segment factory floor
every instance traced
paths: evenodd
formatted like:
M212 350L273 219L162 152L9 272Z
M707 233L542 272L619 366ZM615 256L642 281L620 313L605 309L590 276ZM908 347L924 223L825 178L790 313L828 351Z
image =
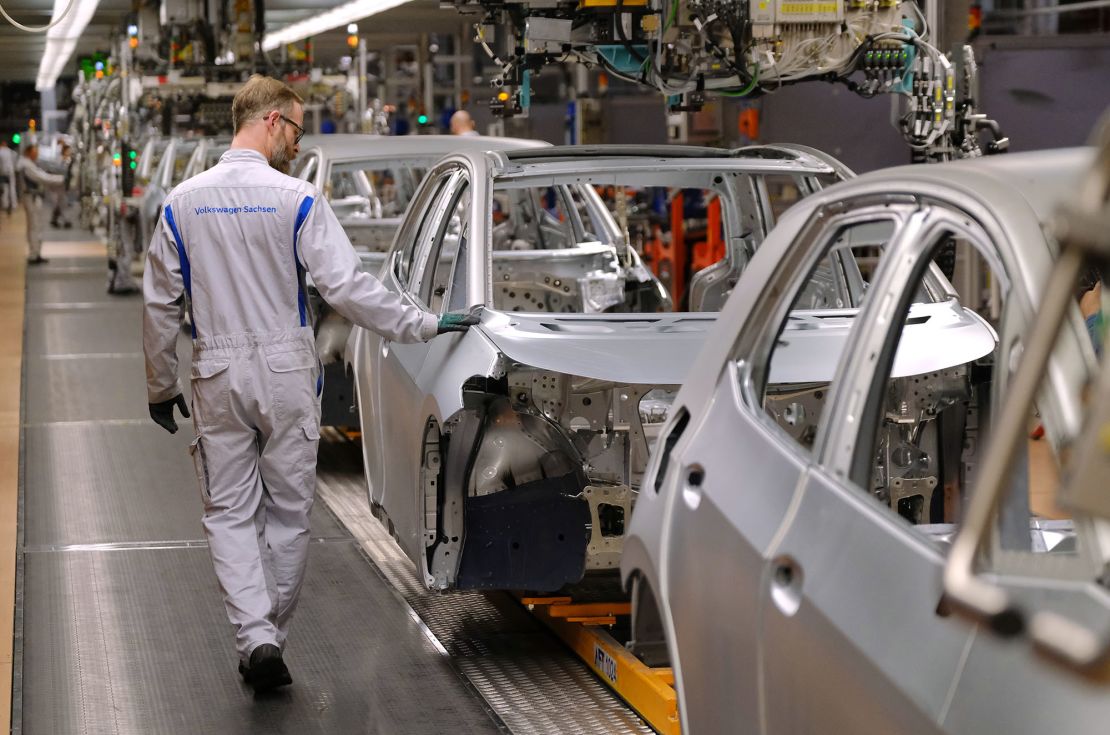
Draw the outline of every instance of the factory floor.
M188 450L190 426L172 436L158 429L147 416L141 348L141 298L107 295L104 244L75 230L46 231L45 265L26 266L24 222L20 211L0 219L0 560L0 624L14 636L0 636L0 692L11 700L0 703L0 732L33 733L444 733L650 732L635 714L598 681L565 646L508 595L471 593L445 595L426 593L408 561L368 511L359 447L337 431L325 431L307 577L286 653L295 685L258 699L236 674L237 657L201 527L201 503ZM184 336L178 350L187 377L190 347Z

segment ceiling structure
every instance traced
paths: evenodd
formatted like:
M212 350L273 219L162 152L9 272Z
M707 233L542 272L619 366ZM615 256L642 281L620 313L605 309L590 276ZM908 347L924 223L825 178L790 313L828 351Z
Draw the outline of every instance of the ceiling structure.
M360 22L360 35L366 38L371 49L392 44L418 42L420 33L456 33L464 28L466 19L452 9L441 9L437 0L412 0L404 5L374 16L371 20ZM3 51L3 61L0 65L0 82L15 81L34 83L45 46L45 34L31 34L18 30L0 18L0 47ZM100 0L97 10L78 44L75 56L86 55L98 50L107 50L111 34L120 27L124 16L133 8L133 0ZM269 0L266 4L266 20L269 28L275 29L311 16L338 4L343 0ZM54 0L0 0L9 14L23 24L35 26L49 23ZM316 57L325 64L346 52L346 30L341 28L315 37ZM62 77L71 75L74 68L72 59Z

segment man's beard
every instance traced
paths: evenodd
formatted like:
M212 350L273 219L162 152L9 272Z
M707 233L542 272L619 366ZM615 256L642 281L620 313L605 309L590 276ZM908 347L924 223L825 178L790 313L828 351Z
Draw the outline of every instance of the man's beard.
M274 149L271 153L268 162L271 167L280 172L288 175L292 158L292 156L287 146L283 144Z

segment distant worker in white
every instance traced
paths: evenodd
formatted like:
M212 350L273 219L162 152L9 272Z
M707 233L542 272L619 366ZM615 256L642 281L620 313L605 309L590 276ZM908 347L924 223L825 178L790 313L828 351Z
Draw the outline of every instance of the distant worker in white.
M306 299L305 274L309 273L324 300L353 322L399 342L424 341L444 331L462 331L477 322L477 313L433 315L407 305L361 269L359 259L331 209L312 184L285 174L298 149L303 119L302 99L282 82L256 74L233 99L234 141L215 167L180 184L167 197L149 249L144 277L144 345L151 418L172 433L177 431L173 408L190 417L177 376L176 343L185 310L190 313L193 342L192 411L196 437L190 447L204 504L203 524L230 622L234 625L242 675L257 693L292 683L282 655L304 576L309 542L309 514L314 497L322 381Z
M14 210L17 202L16 197L16 182L15 165L17 156L13 150L9 148L7 140L0 140L0 208L10 213Z
M44 263L48 260L41 255L43 223L45 215L42 203L46 189L53 187L61 187L64 182L63 175L47 173L37 165L38 145L33 142L26 146L22 155L16 164L17 181L21 189L19 197L23 204L26 218L28 245L28 263L33 265Z

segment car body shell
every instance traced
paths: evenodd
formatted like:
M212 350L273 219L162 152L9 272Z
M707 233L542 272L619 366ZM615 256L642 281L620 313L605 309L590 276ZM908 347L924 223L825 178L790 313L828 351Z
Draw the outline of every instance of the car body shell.
M790 210L748 265L677 397L648 470L622 558L622 576L633 595L633 637L675 670L683 732L696 734L733 731L962 733L1043 731L1102 732L1110 714L1110 693L1103 684L1065 670L946 611L943 598L944 529L912 526L858 488L859 472L875 460L868 453L868 402L875 391L875 356L889 343L889 316L915 259L921 259L931 224L973 231L992 248L992 271L1005 275L1009 311L997 335L1001 354L1015 360L1052 262L1054 243L1045 235L1047 221L1091 159L1090 150L1078 149L874 172L815 194ZM902 211L905 217L888 266L877 274L851 342L839 346L816 371L834 380L811 453L804 450L764 411L759 395L776 330L790 309L788 279L809 271L823 242L818 234L862 211ZM1065 326L1038 409L1055 447L1080 430L1080 391L1094 358L1078 311ZM1085 581L1047 583L1061 607L1106 609L1106 592ZM982 353L980 347L958 357L943 338L933 338L933 351L953 364ZM995 402L1005 396L1005 370L992 388ZM1035 522L1017 534L1042 534L1053 525Z
M815 176L849 175L822 155L800 149L766 147L744 151L618 146L452 154L433 167L413 200L379 275L383 283L409 303L428 310L416 284L426 278L416 265L409 281L398 271L407 247L429 253L418 241L423 221L443 230L454 196L469 195L465 278L452 280L439 309L487 306L479 325L464 335L442 335L425 344L396 344L362 328L353 329L346 352L355 374L370 502L422 573L426 585L433 588L482 587L553 589L581 578L585 570L615 568L624 532L598 537L609 504L627 511L655 428L641 417L642 399L653 391L672 389L684 380L716 316L710 313L545 313L494 310L495 289L521 259L543 259L553 270L606 251L630 273L638 267L611 219L601 243L578 243L567 250L514 252L495 249L491 212L494 190L510 192L530 187L637 182L642 185L716 187L739 203L724 212L725 239L738 246L762 239L771 225L770 206L750 184L766 174L789 174L816 190ZM628 442L622 466L608 468L609 482L582 479L570 442L595 441L608 420L614 440ZM553 488L545 499L513 509L512 498L543 494L545 481ZM589 186L580 192L584 210L602 206ZM568 477L573 493L554 487ZM594 472L602 461L589 454ZM539 537L558 536L545 547ZM552 499L576 493L574 501ZM489 522L478 529L477 516Z
M135 237L135 248L138 253L144 251L152 236L166 196L176 184L201 171L201 162L214 163L206 154L218 143L209 138L199 138L187 139L175 136L167 139L153 138L147 141L139 158L139 166L136 171L136 183L131 196L123 198L123 217L131 224L130 233L126 229L121 229L121 237Z
M366 201L344 201L333 198L333 180L335 169L346 164L365 163L368 169L392 165L420 170L428 168L442 157L457 151L507 150L517 148L546 146L542 141L486 136L420 135L404 136L386 136L362 134L307 135L303 140L294 171L295 176L311 181L330 203L348 235L369 269L377 269L383 259L381 254L387 250L400 223L403 211L385 216L371 212L359 213L376 195L371 186L356 198ZM406 183L406 195L419 184L420 176Z
M362 261L364 270L374 273L379 269L401 221L400 213L383 216L371 206L378 194L362 175L353 178L359 193L342 201L333 200L333 176L338 167L348 166L367 169L395 168L414 173L416 179L401 186L416 188L424 171L445 155L458 150L499 150L545 146L543 142L511 138L431 135L427 136L384 136L360 134L306 135L293 169L293 175L312 182L329 202ZM311 276L306 276L310 305L314 317L317 349L325 374L322 402L322 422L327 425L355 426L358 422L351 379L342 362L342 356L351 327L348 321L325 304L312 285ZM410 190L402 192L402 196L412 195Z

